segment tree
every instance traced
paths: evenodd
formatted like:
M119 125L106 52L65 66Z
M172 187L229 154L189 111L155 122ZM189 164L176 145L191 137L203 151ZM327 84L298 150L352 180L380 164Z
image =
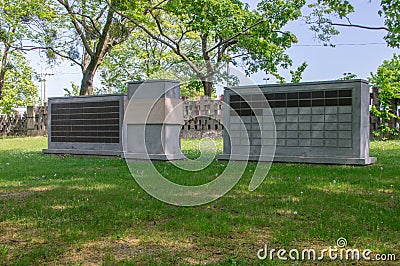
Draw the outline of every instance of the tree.
M75 96L79 96L80 90L80 89L79 85L78 85L73 82L71 82L71 87L69 88L65 88L63 89L65 93L64 96L68 97Z
M140 32L134 32L127 41L115 48L104 61L100 69L101 75L101 81L103 88L98 92L107 93L125 93L127 90L127 81L139 81L151 79L176 79L180 81L181 96L193 98L202 95L202 84L195 79L192 72L186 64L182 63L179 57L169 48L160 44L156 41Z
M309 65L305 62L304 62L295 70L290 70L291 78L291 83L297 83L301 82L302 78L302 76L304 72L308 66Z
M38 97L38 87L34 84L33 80L35 75L33 71L32 67L30 67L27 61L20 51L14 51L8 55L7 62L4 81L3 86L3 96L0 100L0 108L2 113L8 114L12 113L14 107L22 106L33 105L37 103Z
M0 0L0 48L1 52L0 87L0 100L4 95L4 87L6 80L7 73L10 69L8 66L11 58L14 54L14 60L22 55L18 52L27 49L27 40L34 40L44 35L44 32L40 26L40 21L49 21L53 19L54 15L51 8L45 3L39 0Z
M127 81L139 81L153 78L157 72L157 78L161 78L159 72L168 70L172 64L177 61L177 56L173 53L169 51L167 47L161 45L141 32L134 31L127 41L118 46L113 49L107 58L105 58L103 64L100 69L102 85L110 91L107 92L127 92Z
M343 77L342 77L337 80L351 80L357 78L357 75L350 72L346 72L348 73L343 73Z
M52 24L52 29L53 37L43 41L41 49L47 49L47 55L52 59L59 57L69 60L73 64L78 65L82 71L82 78L80 88L80 95L88 95L93 94L93 80L97 70L105 58L115 46L125 41L129 36L131 28L125 26L125 19L116 14L112 6L101 0L55 0L59 4L58 9L60 20Z
M380 128L373 133L378 137L379 136L385 138L389 138L394 136L398 136L399 131L398 126L399 117L398 114L398 108L400 101L400 56L395 54L391 60L385 60L381 66L379 66L376 74L371 73L369 80L371 84L380 89L378 97L379 104L372 107L371 113L381 120Z
M290 21L295 20L301 16L301 7L305 5L305 0L269 1L265 0L260 2L256 10L249 10L249 6L238 0L162 0L155 4L151 1L152 7L144 2L139 6L136 2L122 1L117 1L115 5L117 13L124 17L154 40L167 47L189 66L195 75L202 83L205 95L211 96L214 90L213 86L217 74L226 63L243 66L247 74L262 70L278 77L278 67L287 68L293 63L285 51L292 43L297 41L294 35L281 29Z
M389 46L395 48L400 48L400 21L398 16L400 7L400 0L381 0L381 9L377 11L380 16L384 18L384 25L376 26L353 24L349 18L348 15L356 11L348 0L319 0L314 4L309 5L313 10L309 16L306 16L307 22L311 25L311 29L316 32L316 37L326 44L330 44L332 36L339 34L338 27L347 27L371 30L380 30L388 32L384 38Z

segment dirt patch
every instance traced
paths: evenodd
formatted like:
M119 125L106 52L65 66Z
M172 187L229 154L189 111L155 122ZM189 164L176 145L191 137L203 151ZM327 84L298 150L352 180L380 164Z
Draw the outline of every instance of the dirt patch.
M0 198L7 199L19 199L24 198L30 196L34 194L41 193L55 189L51 187L32 187L34 188L24 189L22 191L22 189L11 191L0 191Z

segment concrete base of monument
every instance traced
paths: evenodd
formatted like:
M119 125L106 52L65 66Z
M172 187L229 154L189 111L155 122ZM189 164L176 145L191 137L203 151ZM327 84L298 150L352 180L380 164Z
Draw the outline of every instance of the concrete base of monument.
M377 158L372 157L364 158L353 158L331 157L309 157L287 156L276 156L272 158L269 156L263 156L251 155L249 156L237 154L222 154L217 156L218 160L246 161L246 160L250 161L271 162L271 161L281 163L297 163L320 164L347 165L358 165L363 166L372 164L376 162Z
M122 157L128 161L141 161L146 160L163 161L167 161L180 160L187 159L184 154L151 154L133 153L125 153Z
M110 150L94 150L74 149L44 149L41 151L45 154L52 154L63 155L68 154L72 155L93 156L107 156L107 157L111 156L115 157L116 156L122 156L123 152L122 151Z

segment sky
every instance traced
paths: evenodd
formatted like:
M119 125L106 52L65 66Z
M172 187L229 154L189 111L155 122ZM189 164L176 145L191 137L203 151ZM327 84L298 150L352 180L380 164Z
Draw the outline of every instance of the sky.
M298 43L294 45L287 52L293 60L293 69L306 61L308 66L303 75L302 81L314 81L335 80L343 76L343 73L350 72L356 74L358 78L365 79L369 77L371 72L375 72L384 60L392 58L394 53L400 53L399 49L388 48L384 40L385 31L376 31L351 28L339 28L340 34L332 39L332 43L337 47L325 47L320 43L314 39L313 32L309 30L309 26L300 20L289 24L286 29L291 31L298 37ZM63 88L69 88L71 83L80 84L81 76L81 72L79 67L72 67L66 62L54 68L46 68L45 60L40 58L37 54L27 54L31 61L31 65L35 68L38 73L50 73L55 75L46 77L47 97L56 97L64 95ZM383 19L378 15L379 5L380 1L375 0L373 1L361 0L363 1L351 1L357 11L349 16L352 23L371 26L383 26ZM259 72L249 77L257 84L265 84L265 78L269 78L268 83L275 83L275 79L271 76L267 76L264 72ZM290 82L290 76L289 71L279 72ZM258 1L252 0L247 1L252 9L255 7ZM95 81L95 86L100 86L99 77ZM221 88L217 88L217 94L219 95L223 93Z

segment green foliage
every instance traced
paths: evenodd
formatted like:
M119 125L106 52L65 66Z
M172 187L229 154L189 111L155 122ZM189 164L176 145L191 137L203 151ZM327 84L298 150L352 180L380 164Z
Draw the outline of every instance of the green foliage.
M382 10L379 11L379 15L385 18L385 25L386 25L388 29L388 33L385 37L385 39L390 47L394 47L399 48L400 46L400 23L399 19L400 1L398 0L382 0L381 3Z
M382 120L380 127L380 129L373 133L377 136L382 136L386 138L398 136L399 130L396 125L399 118L397 115L397 110L400 99L400 55L394 54L393 58L389 60L385 60L382 65L378 68L377 73L371 73L369 80L372 85L380 89L379 98L380 105L378 108L374 106L371 111L373 115L374 115Z
M398 15L400 8L400 0L381 0L381 9L377 11L379 15L384 18L384 24L380 27L375 27L368 25L359 25L353 24L347 16L351 13L355 12L354 6L347 0L319 0L315 3L308 6L313 9L310 15L306 16L308 22L311 26L311 30L315 31L317 39L321 40L326 45L331 44L331 37L340 33L337 29L337 27L355 27L367 29L383 30L387 32L386 36L384 38L389 46L395 48L400 48L400 24Z
M276 76L279 68L288 68L293 63L285 52L297 39L291 32L283 32L282 28L290 21L295 20L301 16L301 7L305 5L305 0L297 1L292 0L282 1L261 1L256 10L249 10L249 6L237 0L173 0L169 1L162 1L154 8L143 3L138 7L137 2L133 5L122 1L117 1L116 6L131 22L159 44L167 47L182 61L188 65L198 80L203 81L204 93L209 96L214 89L206 86L214 83L222 76L221 69L228 62L234 65L242 66L248 75L261 70Z
M22 106L33 105L37 103L38 97L38 90L37 85L35 85L33 81L35 73L33 71L32 67L29 66L28 62L21 53L15 52L9 56L9 57L3 90L3 96L0 100L0 109L2 113L9 114L13 112L13 108Z
M344 72L343 77L342 77L337 80L351 80L357 78L357 75L352 73L345 73Z
M295 70L290 70L290 73L292 77L291 79L291 83L297 83L301 82L302 78L302 76L304 72L308 66L309 65L305 62L304 62Z
M22 1L24 0L0 0L0 58L0 99L3 98L1 105L4 112L10 112L11 108L26 103L32 103L33 99L29 100L31 93L32 84L29 80L32 72L20 52L31 48L32 42L40 38L45 31L41 26L41 21L51 20L54 14L45 2L37 0ZM12 86L5 84L10 80L21 83ZM21 70L12 66L21 66ZM22 88L21 85L26 85L26 88ZM26 77L18 76L20 75L26 75Z
M69 88L65 88L63 89L65 93L64 96L68 97L75 96L79 96L80 90L80 86L76 84L73 82L71 82L71 87Z

